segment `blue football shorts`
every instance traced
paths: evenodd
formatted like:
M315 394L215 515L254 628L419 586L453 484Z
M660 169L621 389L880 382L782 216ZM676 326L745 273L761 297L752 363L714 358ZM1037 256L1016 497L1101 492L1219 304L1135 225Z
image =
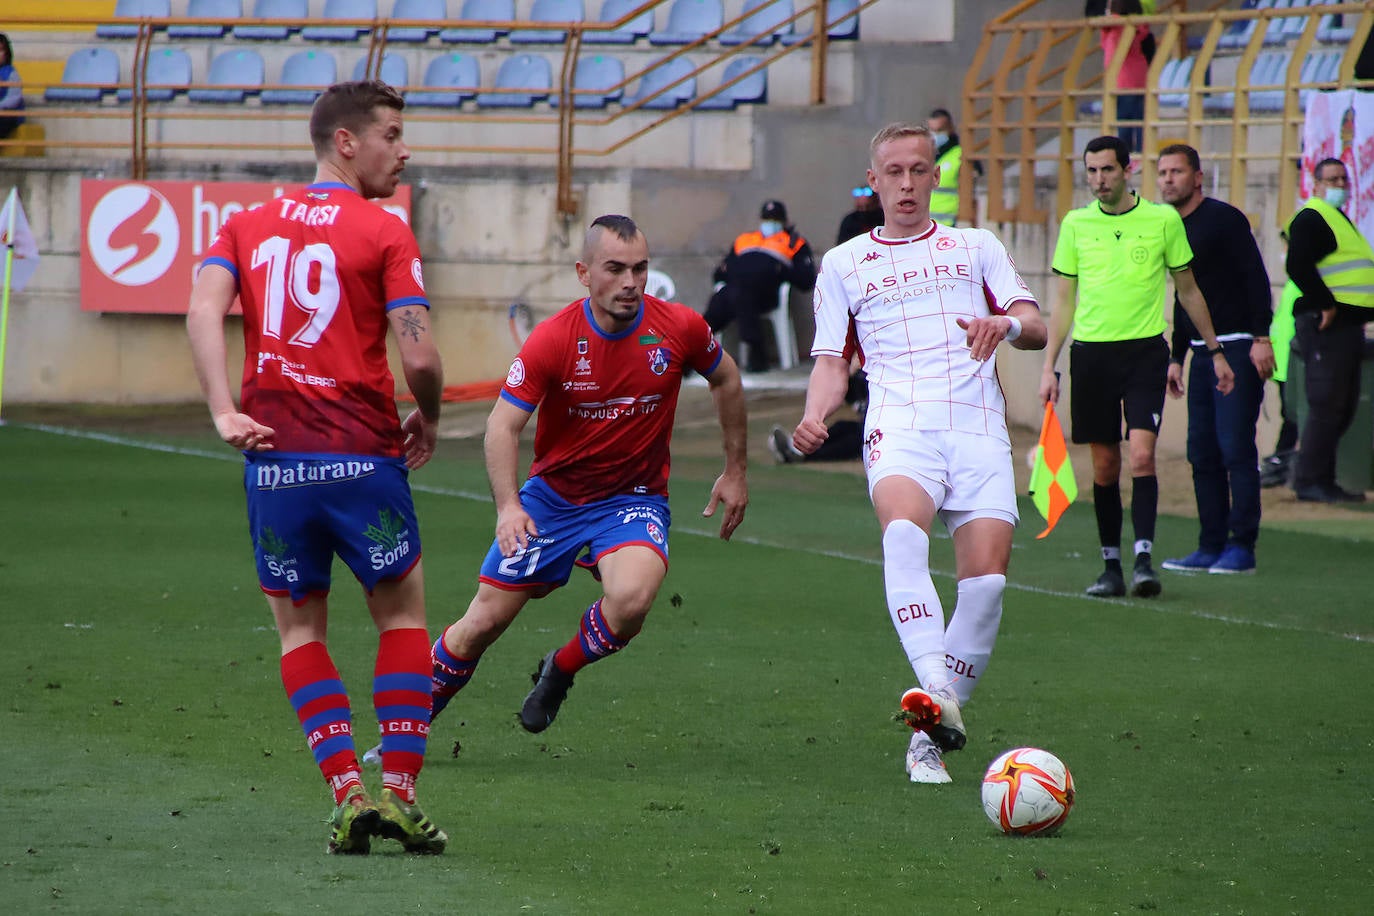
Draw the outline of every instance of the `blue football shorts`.
M261 588L269 595L289 595L298 605L311 596L329 593L333 556L338 554L369 594L383 580L404 578L420 559L421 543L404 460L366 456L272 455L258 454L246 457L244 476L249 523Z
M579 505L568 503L539 478L530 478L520 491L521 504L534 522L539 534L529 538L528 546L511 557L504 557L494 539L479 572L479 580L505 590L558 588L567 583L574 565L589 569L596 575L596 563L606 555L626 546L645 546L658 553L667 567L668 561L668 535L671 517L667 499L662 496L627 494Z

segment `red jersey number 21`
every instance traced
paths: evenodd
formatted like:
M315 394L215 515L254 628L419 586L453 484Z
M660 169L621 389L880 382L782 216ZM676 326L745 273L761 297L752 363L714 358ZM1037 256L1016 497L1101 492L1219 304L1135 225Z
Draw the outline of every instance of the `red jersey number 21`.
M261 243L253 252L252 269L267 267L262 335L275 339L281 339L286 305L288 301L298 310L309 316L308 321L289 340L289 344L312 347L318 342L337 311L340 296L334 251L327 243L312 243L293 253L288 238L274 236Z

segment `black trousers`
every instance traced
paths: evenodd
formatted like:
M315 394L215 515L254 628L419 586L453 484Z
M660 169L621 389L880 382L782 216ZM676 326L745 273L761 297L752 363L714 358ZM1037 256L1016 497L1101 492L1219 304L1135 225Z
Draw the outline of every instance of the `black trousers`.
M766 341L760 316L776 308L779 302L776 287L770 296L756 295L744 290L726 284L714 293L708 303L704 316L713 332L717 332L735 321L740 341L748 346L752 362L764 364L749 368L766 368Z
M1301 440L1294 476L1294 489L1316 486L1334 486L1338 443L1353 419L1359 396L1361 368L1364 351L1363 326L1338 315L1335 323L1326 330L1319 330L1320 313L1305 313L1295 316L1297 349L1304 359L1304 380L1308 411L1301 433Z

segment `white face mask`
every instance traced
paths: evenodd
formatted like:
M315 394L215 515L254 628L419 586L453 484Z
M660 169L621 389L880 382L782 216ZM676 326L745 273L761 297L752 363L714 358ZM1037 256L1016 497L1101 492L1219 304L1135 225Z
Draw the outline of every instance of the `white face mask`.
M1338 209L1342 208L1346 203L1348 199L1348 194L1347 189L1339 187L1328 187L1324 189L1323 199L1330 205Z
M779 233L783 231L783 224L779 221L769 220L765 220L760 223L760 231L763 236L767 237Z
M934 132L932 135L934 141L937 149L944 146L948 142L949 138L948 133L942 132Z

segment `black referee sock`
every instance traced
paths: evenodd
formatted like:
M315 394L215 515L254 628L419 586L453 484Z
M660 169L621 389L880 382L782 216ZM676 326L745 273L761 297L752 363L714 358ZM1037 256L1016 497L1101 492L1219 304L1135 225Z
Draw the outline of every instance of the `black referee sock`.
M1153 542L1155 538L1158 504L1159 485L1157 475L1133 477L1133 491L1131 513L1135 539L1139 541Z
M1120 486L1118 481L1105 486L1094 483L1093 490L1094 508L1099 534L1099 542L1105 550L1115 548L1117 557L1116 564L1120 566L1119 553L1123 515Z

